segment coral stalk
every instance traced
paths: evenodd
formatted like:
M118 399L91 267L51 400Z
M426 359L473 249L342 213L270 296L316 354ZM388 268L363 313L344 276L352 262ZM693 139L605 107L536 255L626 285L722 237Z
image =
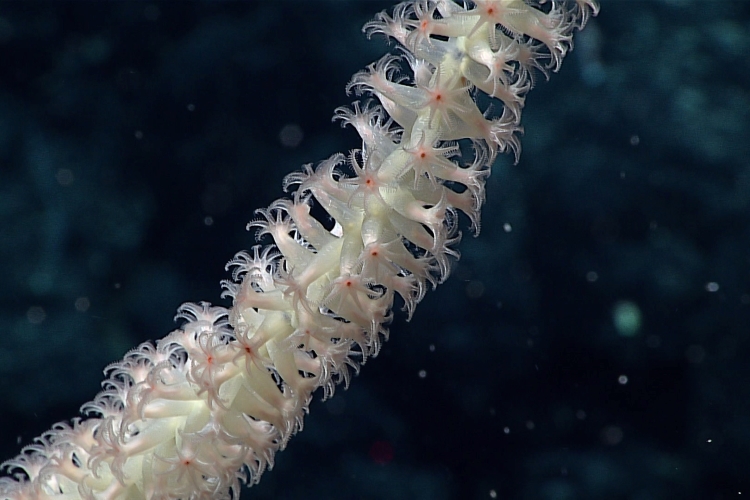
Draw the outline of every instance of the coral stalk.
M427 290L446 279L457 253L459 214L467 215L473 231L478 234L485 180L498 153L520 154L519 123L525 95L532 85L531 73L557 71L572 42L572 36L598 8L593 0L535 5L519 0L478 0L466 7L447 0L420 0L399 4L391 14L382 13L364 27L368 35L383 34L399 42L402 56L387 55L352 77L348 90L371 98L337 110L334 119L357 130L363 147L305 167L284 179L284 188L290 195L259 211L248 227L261 239L271 239L274 243L238 253L227 266L233 276L222 284L232 307L186 303L177 312L182 326L155 344L144 343L107 368L101 392L81 409L90 418L57 424L3 466L13 477L0 479L0 498L145 498L238 498L241 481L254 485L273 464L274 456L302 426L313 393L320 388L327 399L339 383L347 384L363 362L376 355L387 336L395 302L411 315ZM476 98L484 93L503 104L498 116L479 109Z

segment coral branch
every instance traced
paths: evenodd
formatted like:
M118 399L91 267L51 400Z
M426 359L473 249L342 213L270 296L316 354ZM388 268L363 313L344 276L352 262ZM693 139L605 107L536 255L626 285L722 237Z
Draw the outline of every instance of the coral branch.
M427 289L446 279L457 253L459 212L466 214L477 232L485 180L497 153L510 150L519 155L518 129L525 94L530 87L529 67L556 71L571 45L573 34L597 8L592 0L580 0L574 5L553 2L543 8L518 0L478 0L470 7L444 0L421 0L397 5L393 15L381 14L364 28L371 34L383 33L394 38L406 53L407 69L391 54L354 76L348 89L377 98L380 106L368 101L337 110L335 118L354 127L362 138L362 147L286 177L284 189L296 187L291 199L283 199L260 211L250 224L259 239L270 238L274 244L240 253L226 266L234 270L223 295L232 299L231 308L186 303L177 311L181 327L153 345L145 343L108 368L102 392L81 410L93 418L57 425L3 466L15 477L0 480L1 498L237 498L241 481L254 484L301 426L314 392L320 387L328 398L338 383L347 383L367 358L377 355L387 335L397 294L410 316ZM500 99L505 107L500 117L490 117L473 99L480 90ZM331 230L310 214L316 203L336 220Z

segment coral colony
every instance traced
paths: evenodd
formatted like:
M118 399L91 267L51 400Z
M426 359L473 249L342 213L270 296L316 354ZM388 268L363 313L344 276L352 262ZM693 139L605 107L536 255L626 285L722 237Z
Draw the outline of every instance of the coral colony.
M42 498L157 499L238 498L241 482L255 484L301 426L311 398L319 387L326 399L368 358L376 355L387 335L395 299L410 316L428 288L444 281L457 254L459 211L469 217L473 231L478 232L480 209L485 197L484 182L498 153L521 153L517 136L524 98L532 86L534 72L556 72L572 45L573 33L599 10L594 0L557 1L487 0L456 4L451 0L421 0L398 4L391 14L382 13L364 27L368 36L385 35L400 44L400 55L387 55L354 76L347 89L365 99L335 110L335 119L358 130L363 146L347 155L336 154L314 166L308 165L284 179L283 187L290 195L261 210L249 225L260 239L273 239L273 244L238 253L228 265L233 279L223 282L224 295L233 301L229 308L187 302L177 312L183 326L157 342L141 344L107 369L101 392L81 409L87 417L58 423L3 466L9 477L0 479L1 499ZM498 113L480 109L476 99L493 100ZM310 213L313 207L336 222L327 225Z

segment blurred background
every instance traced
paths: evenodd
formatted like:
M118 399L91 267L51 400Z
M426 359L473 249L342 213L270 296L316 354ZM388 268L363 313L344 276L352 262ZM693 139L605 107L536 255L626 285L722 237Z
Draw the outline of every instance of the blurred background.
M526 103L521 163L499 158L490 178L480 238L466 234L451 279L423 301L410 323L397 313L388 343L346 390L324 404L316 398L304 427L257 486L243 491L243 498L408 499L727 499L750 493L750 130L750 3L742 1L673 0L602 1L602 13L577 37L575 50L549 84L541 75ZM175 327L171 317L181 302L207 300L218 304L224 263L256 242L243 228L255 211L282 195L281 178L298 167L359 146L357 134L329 122L334 108L352 101L343 90L351 75L389 50L383 39L367 41L359 28L389 1L2 3L0 15L0 460L8 459L54 422L70 418L98 392L102 369L142 341L158 339Z

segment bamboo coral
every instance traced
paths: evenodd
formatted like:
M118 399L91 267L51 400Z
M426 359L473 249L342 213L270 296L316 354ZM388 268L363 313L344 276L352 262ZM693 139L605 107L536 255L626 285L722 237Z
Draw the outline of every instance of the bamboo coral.
M344 125L352 125L362 138L362 147L346 156L340 154L288 176L283 183L291 196L259 211L249 226L259 238L270 237L274 244L238 253L230 263L233 279L223 282L224 296L233 300L230 308L188 302L177 311L181 327L153 345L146 342L107 368L103 391L81 409L92 418L57 424L4 466L14 477L0 480L1 498L53 497L86 498L237 498L241 482L256 483L294 433L300 430L313 393L322 386L324 397L330 397L338 383L346 384L368 357L376 356L387 337L394 302L401 302L410 315L429 287L446 280L457 254L459 212L467 215L478 232L485 179L497 153L521 151L517 136L524 93L531 87L529 67L556 71L572 44L572 35L597 8L593 0L537 6L518 0L487 0L465 7L448 0L424 0L399 4L392 15L383 13L364 27L368 34L389 35L402 45L404 57L388 55L354 76L347 89L379 100L359 102L335 112ZM474 98L482 90L503 101L503 112L496 118L480 110ZM336 222L330 230L310 212L321 209Z

